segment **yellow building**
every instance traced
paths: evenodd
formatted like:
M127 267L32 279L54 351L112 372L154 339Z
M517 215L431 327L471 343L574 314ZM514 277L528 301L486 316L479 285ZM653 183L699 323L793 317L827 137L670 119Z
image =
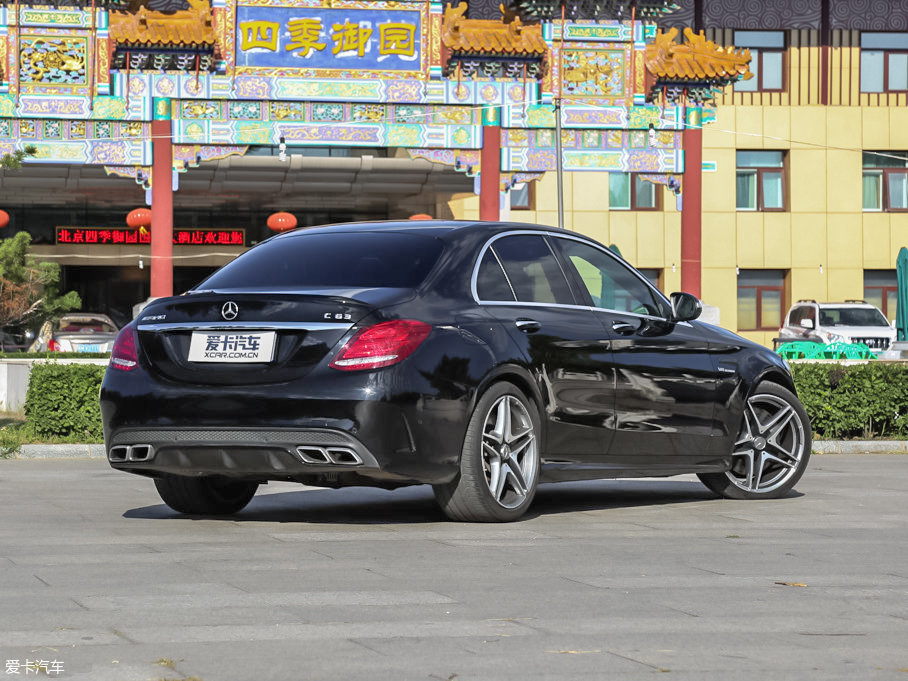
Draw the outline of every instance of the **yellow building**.
M699 21L711 41L751 49L753 78L730 88L716 100L716 121L703 127L702 298L719 309L721 325L770 347L787 309L796 300L838 301L861 298L880 306L890 319L895 319L895 262L900 247L908 245L908 30L901 25L908 19L908 3L896 0L893 10L904 10L887 23L901 30L860 30L865 19L829 11L835 0L822 0L826 14L799 19L806 28L780 28L771 2L759 7L766 30L734 30L735 18L726 1L711 21L708 0ZM617 246L626 259L655 279L667 293L680 288L681 214L674 195L660 184L653 195L649 184L603 173L575 173L564 176L565 227ZM557 225L556 177L551 172L529 190L528 208L510 210L510 220ZM454 217L478 218L478 196L451 202ZM755 26L743 15L739 25Z

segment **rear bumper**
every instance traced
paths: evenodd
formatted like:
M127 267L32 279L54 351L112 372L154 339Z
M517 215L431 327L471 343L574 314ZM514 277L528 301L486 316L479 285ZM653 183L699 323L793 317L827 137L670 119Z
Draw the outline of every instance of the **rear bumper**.
M232 385L172 380L148 370L143 361L131 372L108 370L101 387L100 404L109 461L114 468L144 475L222 475L253 480L288 480L327 485L444 483L456 476L473 394L466 368L452 380L443 370L448 366L433 353L416 354L404 363L376 371L343 372L320 366L293 380Z
M106 447L109 464L114 468L140 474L153 476L163 473L198 476L215 475L258 480L307 478L313 476L357 475L368 478L407 481L406 477L383 471L377 459L364 444L346 433L329 429L156 429L122 429L110 436Z
M249 480L291 480L320 486L434 484L450 481L457 473L463 436L461 411L445 401L414 404L392 404L380 401L346 402L319 401L320 410L310 401L291 402L296 419L279 418L282 407L285 417L288 405L275 406L270 420L249 414L254 410L231 410L233 417L199 419L195 415L203 408L183 409L184 417L179 419L171 407L165 417L138 413L122 400L117 404L102 397L101 403L108 460L113 468L152 477L168 474L193 476L220 475ZM320 411L333 416L315 416Z

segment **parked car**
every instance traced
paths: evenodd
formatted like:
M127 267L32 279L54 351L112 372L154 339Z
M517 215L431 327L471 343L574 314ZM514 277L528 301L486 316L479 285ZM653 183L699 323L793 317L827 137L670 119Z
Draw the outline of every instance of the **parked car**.
M110 352L119 329L109 317L98 313L81 312L66 314L57 320L48 321L43 324L29 350L33 352L54 351L100 353Z
M31 344L35 336L34 332L13 327L8 328L0 331L0 351L7 352L17 352L26 351Z
M154 300L118 336L100 394L107 454L111 467L153 478L160 496L173 510L189 514L230 514L244 508L262 482L285 480L320 486L432 484L440 508L453 520L508 522L527 512L539 482L695 473L715 493L737 500L783 497L804 473L811 451L811 428L785 363L774 353L725 330L697 321L702 304L688 293L665 296L609 248L575 233L530 225L459 222L390 222L339 225L283 234L256 245L183 296Z
M779 340L784 342L797 341L810 341L824 343L863 343L876 352L886 351L896 339L897 332L878 308L871 304L861 300L851 300L839 303L818 303L813 300L799 300L789 311L779 332Z

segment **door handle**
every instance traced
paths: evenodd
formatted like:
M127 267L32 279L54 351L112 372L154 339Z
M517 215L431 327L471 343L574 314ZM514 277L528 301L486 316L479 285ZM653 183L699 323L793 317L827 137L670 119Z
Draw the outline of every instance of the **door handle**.
M522 319L517 319L515 323L519 330L523 331L525 333L533 333L537 331L541 328L541 324L537 321L532 319L520 318Z
M612 330L621 335L629 335L634 333L637 329L637 327L627 322L623 321L614 321L612 324Z

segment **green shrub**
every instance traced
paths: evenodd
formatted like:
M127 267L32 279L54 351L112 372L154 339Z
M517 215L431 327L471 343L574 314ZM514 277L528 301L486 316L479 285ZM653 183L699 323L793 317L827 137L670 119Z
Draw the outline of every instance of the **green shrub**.
M867 364L845 365L834 363L792 363L792 370L798 394L810 418L815 437L823 439L862 438L908 438L908 365L901 363L872 362Z
M50 364L37 364L32 367L24 408L28 428L39 438L80 438L84 441L99 441L103 437L99 403L99 390L106 367L92 364Z

